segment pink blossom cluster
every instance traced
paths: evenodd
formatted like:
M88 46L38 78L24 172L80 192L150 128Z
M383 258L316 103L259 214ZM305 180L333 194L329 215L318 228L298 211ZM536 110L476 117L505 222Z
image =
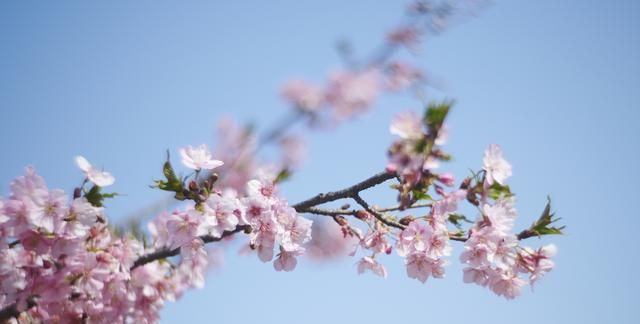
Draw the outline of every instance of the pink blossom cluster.
M330 76L325 87L318 86L310 82L299 79L293 79L284 84L281 93L283 98L297 109L310 115L317 124L321 113L327 113L332 124L359 116L370 110L383 90L396 91L404 90L425 79L422 71L409 63L405 62L394 61L386 64L382 64L379 68L372 67L359 71L351 71L347 70L334 72Z
M325 88L318 86L306 81L297 79L292 80L285 83L282 89L282 97L295 107L300 110L311 114L317 116L321 111L325 107L331 108L331 117L336 121L340 121L354 117L368 111L376 100L380 91L380 75L378 69L368 69L364 71L341 71L333 73L330 77Z
M300 136L291 134L283 136L277 139L280 156L276 161L267 161L260 159L257 154L258 148L258 140L252 130L248 127L243 126L237 121L229 117L225 117L218 122L213 152L210 154L222 160L230 162L217 168L221 176L216 184L218 188L232 189L238 192L242 192L247 184L251 179L267 176L273 178L282 170L293 170L301 165L306 155L306 147L304 139ZM200 146L204 149L208 152L208 148Z
M407 216L393 226L388 226L388 216L380 212L377 218L368 213L363 217L357 217L368 224L369 230L366 235L360 235L360 246L372 253L358 261L358 273L368 271L385 278L389 273L375 257L381 253L390 254L392 249L391 240L396 240L395 248L399 256L403 257L408 277L425 282L429 278L443 278L445 273L446 257L451 255L452 249L450 242L452 238L466 242L459 259L465 265L463 282L486 286L499 296L512 299L519 295L522 287L528 283L532 285L554 267L552 259L556 252L554 244L536 249L520 246L520 237L512 232L517 214L514 205L515 199L506 186L506 179L512 175L511 165L503 156L501 148L497 145L490 145L484 153L482 177L476 177L478 183L474 185L471 178L464 180L460 188L447 192L437 182L445 186L454 186L454 179L450 174L434 175L431 170L434 165L426 166L429 155L413 149L428 135L423 128L429 123L413 113L400 114L392 121L391 132L401 137L392 147L406 150L391 150L390 164L388 168L408 182L427 176L432 176L435 192L443 198L430 201L428 215L420 217ZM448 227L452 219L467 219L457 213L459 203L466 200L477 206L482 213L467 233L451 232ZM396 234L393 227L400 227L400 231ZM528 280L522 279L522 274L528 275ZM406 208L411 208L412 201ZM479 193L480 199L475 198Z
M419 184L429 172L436 174L432 171L439 166L439 161L441 157L431 152L424 152L430 137L435 139L427 145L431 145L431 151L438 152L437 146L442 145L446 142L447 136L447 129L445 125L439 129L437 134L430 134L419 115L412 111L398 113L391 122L390 129L391 133L401 138L392 143L388 153L389 157L389 162L386 167L388 171L397 173L406 187L410 189ZM438 181L446 185L453 185L453 177L449 174L443 174L438 176Z
M247 196L242 200L246 208L247 223L251 226L250 243L251 248L256 250L261 261L268 262L274 258L274 247L279 246L279 252L273 264L276 271L292 271L296 266L297 262L296 257L302 255L306 249L302 246L311 239L311 221L297 215L297 212L284 201L275 195L275 186L267 181L252 180L247 184Z
M471 235L465 244L465 251L461 254L460 259L467 266L464 270L464 281L488 287L497 294L509 299L513 299L519 295L523 286L528 282L519 276L521 274L529 274L529 283L532 284L546 273L552 270L554 263L550 258L554 255L556 250L554 245L548 245L536 250L526 247L520 247L516 235L511 232L516 214L513 197L501 197L492 204L484 204L482 208L483 215L478 220L471 231Z
M371 256L363 257L358 263L358 272L362 273L368 269L379 276L386 277L388 273L384 266L376 261L376 255L381 253L391 254L393 246L390 242L391 238L396 241L395 248L398 255L404 258L408 277L416 279L424 283L430 277L443 278L445 272L444 267L448 262L444 259L452 253L447 225L447 219L449 215L457 210L459 202L465 198L466 190L456 190L449 193L443 193L442 199L434 202L431 207L428 215L419 219L409 216L409 224L397 234L369 214L362 219L369 224L369 231L361 238L359 246L372 252Z
M124 322L147 323L158 321L158 313L166 301L175 301L187 288L202 288L209 259L204 240L220 240L227 233L243 230L249 233L250 246L256 249L261 260L265 262L272 260L275 246L280 249L273 266L276 270L292 271L296 265L296 258L305 251L303 245L311 239L311 221L298 216L294 209L276 195L276 188L273 182L256 180L248 181L245 197L239 197L233 189L212 192L206 199L182 210L159 215L148 225L151 238L150 245L129 235L117 235L109 225L103 208L88 195L96 191L97 185L90 190L78 188L71 199L61 190L48 188L43 178L27 167L25 175L17 178L11 183L11 194L0 201L0 309L15 308L20 320L71 323L87 320L97 323L111 323ZM212 159L204 147L182 150L184 164L197 170L215 167L219 163ZM104 174L97 175L85 158L78 157L79 166L91 182L113 183L113 179L105 182ZM143 260L154 253L168 253L179 248L180 260L162 259Z
M501 148L496 145L490 145L487 149L483 160L485 173L484 182L485 193L482 198L481 215L470 230L470 235L464 246L465 251L460 255L460 260L467 266L464 270L464 282L473 283L490 288L495 293L508 299L513 299L519 295L523 286L528 283L533 284L546 273L552 270L554 264L551 258L555 253L556 249L554 245L547 245L537 250L527 247L521 247L517 236L512 231L517 213L515 207L515 196L503 194L493 201L486 196L487 188L494 184L506 185L506 180L511 174L511 164L503 158ZM529 282L522 278L519 274L529 274Z
M66 323L77 322L84 317L89 317L98 322L123 322L126 317L142 323L157 318L157 310L145 297L156 284L172 284L161 279L143 275L146 270L129 271L134 262L144 251L142 243L130 237L116 237L111 233L101 207L94 206L84 197L69 198L62 190L48 188L44 180L31 168L26 168L26 174L15 179L11 184L11 192L8 198L0 200L0 280L2 284L0 292L0 309L14 304L19 311L30 309L22 317L45 321ZM155 270L153 276L163 276ZM36 306L30 307L33 302Z

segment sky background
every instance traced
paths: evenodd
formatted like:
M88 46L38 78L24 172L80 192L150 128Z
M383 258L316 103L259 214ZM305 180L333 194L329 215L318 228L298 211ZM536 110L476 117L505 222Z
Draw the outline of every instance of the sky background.
M518 229L528 226L543 209L547 194L552 197L557 214L567 226L567 235L526 242L534 246L554 241L559 248L556 269L517 299L509 302L480 287L464 284L456 254L451 258L446 280L429 280L426 284L407 278L399 256L382 258L390 273L386 280L370 275L357 276L354 257L323 265L303 261L294 273L278 273L254 257L237 256L237 248L227 249L224 266L208 278L206 289L188 292L179 303L169 303L162 314L162 323L212 322L313 323L463 322L471 320L482 323L636 323L640 317L638 262L640 126L640 1L539 1L495 1L473 18L455 25L441 36L426 38L417 61L443 87L428 92L429 98L455 98L457 103L449 119L450 139L447 149L456 159L442 168L462 175L481 166L482 152L489 143L500 143L515 169L510 183L518 198ZM1 195L7 195L9 182L31 164L45 177L50 187L72 190L82 179L72 160L80 153L118 177L113 189L126 195L108 202L110 219L116 223L146 204L166 196L147 186L159 175L165 152L188 144L213 143L215 121L227 114L265 127L288 111L278 95L280 84L292 76L320 81L342 65L334 47L337 39L350 38L357 53L367 53L377 45L385 33L401 21L403 1L323 1L99 1L4 1L0 3L0 169ZM315 131L308 136L309 154L305 165L281 191L292 202L355 183L384 168L390 118L398 111L420 108L420 102L410 95L382 97L371 114L331 131ZM392 204L395 194L381 189L363 195L377 204Z

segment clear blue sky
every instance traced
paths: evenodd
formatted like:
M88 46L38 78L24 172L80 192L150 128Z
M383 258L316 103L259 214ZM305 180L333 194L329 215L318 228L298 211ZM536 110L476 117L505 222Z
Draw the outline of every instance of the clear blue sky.
M205 290L189 292L180 302L168 305L162 315L165 323L207 322L320 323L460 322L473 319L481 323L636 323L640 317L638 263L640 131L640 1L540 1L497 1L474 18L425 43L420 64L446 83L444 91L431 93L434 98L453 97L458 104L449 121L451 128L449 151L455 154L455 161L445 167L458 173L480 166L483 148L490 143L500 143L515 167L511 185L518 195L519 227L527 226L540 211L550 194L569 234L532 244L554 241L559 247L556 270L543 279L533 293L527 290L517 301L504 301L485 289L463 284L459 263L454 256L445 280L430 280L424 285L406 277L400 257L383 259L391 274L387 280L356 274L353 258L323 267L304 262L294 273L276 273L271 266L228 250L223 270L210 276ZM331 68L341 65L332 45L342 36L351 39L360 54L376 46L382 34L399 21L403 5L394 1L322 1L189 2L167 1L3 1L0 5L0 177L2 195L7 193L9 181L31 163L45 176L50 186L69 190L81 180L71 158L80 152L118 177L114 189L127 195L111 202L109 214L115 220L164 195L147 187L157 175L165 152L187 144L213 143L213 126L219 117L228 114L265 125L287 110L277 95L279 84L292 75L321 80ZM373 114L331 132L314 133L310 139L310 155L305 167L282 190L294 202L316 193L348 185L381 169L385 162L385 150L391 138L387 131L389 118L398 111L419 106L411 97L387 96L380 101ZM376 191L365 196L380 203L390 202L394 195Z

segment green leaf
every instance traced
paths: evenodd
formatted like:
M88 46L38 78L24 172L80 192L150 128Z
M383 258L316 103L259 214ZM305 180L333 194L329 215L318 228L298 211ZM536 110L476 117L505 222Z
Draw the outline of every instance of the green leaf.
M152 187L167 191L175 192L178 199L178 194L182 194L183 190L184 190L183 183L177 176L170 162L170 158L169 151L167 151L167 159L163 166L163 173L166 180L155 180Z
M424 119L426 125L430 130L434 130L436 131L440 129L452 105L452 102L445 101L441 103L430 103L427 108Z
M489 197L495 200L499 199L501 197L509 197L514 195L510 190L509 186L505 185L502 185L496 182L495 182L490 186L489 191Z
M274 181L275 184L280 183L290 179L290 178L292 174L289 169L285 168L280 171L276 177L276 178Z
M91 204L96 207L103 207L104 205L103 203L104 199L109 198L114 198L114 197L119 195L119 194L115 192L109 193L102 193L101 191L101 187L94 185L90 190L85 192L84 196L87 200Z
M563 234L562 230L566 227L565 226L555 227L550 225L560 220L560 218L555 217L555 213L551 212L551 201L548 196L548 201L541 215L535 223L531 226L529 230L535 234L541 236L541 235L558 234Z
M463 221L469 223L473 223L473 222L466 218L464 215L460 214L450 214L448 217L448 221L458 228L459 229L461 229L462 224L460 223Z
M420 200L426 200L431 201L434 199L428 194L420 190L412 190L412 194L415 199L419 201Z

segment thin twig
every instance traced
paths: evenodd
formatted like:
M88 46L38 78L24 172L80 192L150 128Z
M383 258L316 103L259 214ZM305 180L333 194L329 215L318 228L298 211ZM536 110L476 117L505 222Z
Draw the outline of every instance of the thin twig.
M381 222L387 225L403 230L405 229L405 226L401 224L389 219L369 206L369 204L363 199L362 199L358 193L354 193L351 197L368 212Z
M154 261L178 255L180 252L180 248L171 249L167 248L162 248L157 251L143 256L137 259L134 263L130 269L132 271L138 267ZM205 244L208 243L219 241L226 237L242 231L246 231L251 228L247 225L238 225L234 230L230 231L224 231L221 237L216 237L209 235L205 235L200 237Z

